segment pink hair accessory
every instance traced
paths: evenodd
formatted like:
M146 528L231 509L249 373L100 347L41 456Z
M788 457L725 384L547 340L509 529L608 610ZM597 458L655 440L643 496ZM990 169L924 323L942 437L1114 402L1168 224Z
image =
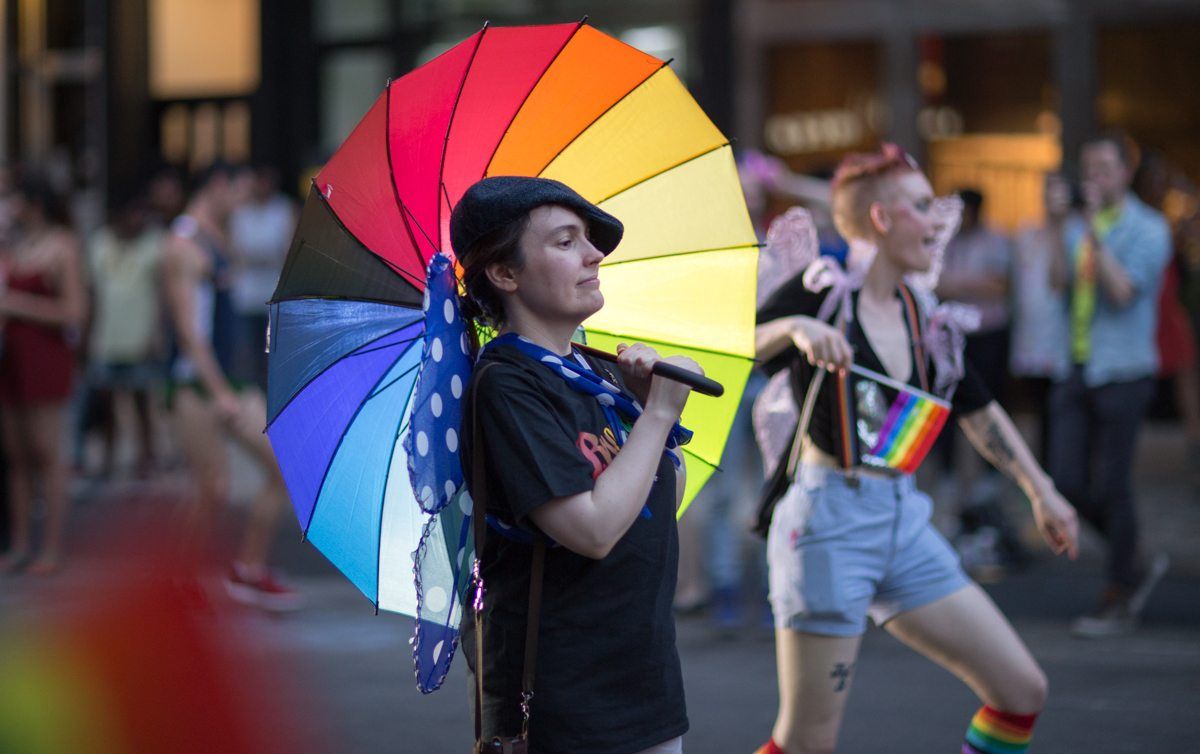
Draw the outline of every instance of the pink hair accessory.
M959 382L965 375L964 351L967 334L978 329L981 322L981 315L976 307L959 303L945 302L936 305L928 315L923 342L936 370L934 393L949 400Z
M919 172L920 168L915 159L895 143L884 142L878 151L867 153L853 153L844 158L838 166L833 179L832 186L835 191L845 183L865 177L881 175L899 167Z
M866 268L856 267L848 272L833 258L822 256L815 260L805 269L803 283L808 290L818 293L826 289L831 289L818 311L817 318L828 322L840 306L848 322L853 320L853 308L850 295L861 286L865 276Z

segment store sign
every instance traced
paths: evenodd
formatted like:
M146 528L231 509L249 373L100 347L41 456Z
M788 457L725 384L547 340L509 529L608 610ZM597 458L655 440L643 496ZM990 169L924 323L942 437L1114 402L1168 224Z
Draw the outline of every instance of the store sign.
M876 140L885 130L888 117L885 107L877 102L871 102L869 108L840 108L786 113L769 116L764 127L764 144L771 152L783 156L844 150ZM918 114L917 125L920 135L927 141L956 137L963 133L963 118L955 108L945 106L923 108Z
M771 116L765 124L764 144L772 152L779 155L789 155L846 149L862 142L869 132L863 119L859 114L847 109L830 109L813 111L788 113Z

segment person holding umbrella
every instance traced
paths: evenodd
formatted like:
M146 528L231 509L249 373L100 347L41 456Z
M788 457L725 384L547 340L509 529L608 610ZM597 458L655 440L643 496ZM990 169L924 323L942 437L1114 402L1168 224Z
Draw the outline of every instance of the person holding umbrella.
M480 352L465 399L462 428L464 473L472 496L487 495L488 532L480 554L482 656L476 652L475 625L469 611L462 628L469 667L482 675L482 741L512 737L527 729L529 751L621 754L680 752L688 723L671 609L679 550L674 513L685 488L680 446L690 435L676 423L690 394L686 385L650 374L660 355L641 343L621 348L616 366L584 356L571 342L581 324L605 305L598 275L600 261L619 244L624 226L562 183L544 178L490 177L473 185L454 208L450 224L451 241L463 271L463 313L498 333ZM535 695L521 683L527 621L537 620ZM546 542L539 614L528 607L536 541ZM677 356L662 360L698 374L702 370L693 360Z
M768 536L771 600L775 615L780 707L771 740L758 751L767 754L834 751L868 615L907 645L956 674L980 697L984 705L970 723L962 752L1025 752L1047 692L1045 675L1004 616L983 591L966 577L954 552L929 522L931 500L915 488L911 468L889 468L879 463L880 441L867 435L891 432L885 392L941 398L978 451L1020 485L1030 500L1039 529L1055 553L1077 554L1077 515L1035 461L1004 410L994 402L972 370L958 359L930 354L930 306L906 280L937 267L940 235L938 204L914 160L893 144L874 153L848 156L834 177L832 204L837 229L855 246L872 245L875 255L861 278L826 265L785 282L758 311L757 348L771 374L788 367L797 404L805 406L811 422L799 428L792 448L799 467L775 505ZM944 388L952 364L958 385ZM864 366L882 379L861 379Z

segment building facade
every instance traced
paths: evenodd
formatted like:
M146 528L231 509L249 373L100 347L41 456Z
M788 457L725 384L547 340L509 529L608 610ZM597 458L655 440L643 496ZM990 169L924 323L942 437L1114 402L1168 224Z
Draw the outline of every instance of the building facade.
M896 141L928 164L937 191L975 185L990 196L986 211L991 222L1009 229L1040 217L1042 175L1060 167L1072 174L1080 143L1099 128L1116 127L1168 157L1200 180L1200 88L1193 83L1200 66L1200 4L1191 0L1149 0L1132 4L1123 0L742 0L736 13L737 89L737 133L743 143L783 156L795 170L827 171L846 150L869 148L883 138Z

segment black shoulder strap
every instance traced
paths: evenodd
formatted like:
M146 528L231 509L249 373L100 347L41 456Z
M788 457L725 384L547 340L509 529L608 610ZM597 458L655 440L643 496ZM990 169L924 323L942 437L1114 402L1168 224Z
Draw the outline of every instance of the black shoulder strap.
M522 681L522 698L520 703L522 714L522 737L527 737L529 722L529 703L533 696L540 617L540 608L546 544L544 536L536 532L532 555L528 610ZM480 564L487 532L486 516L488 493L483 446L480 436L477 403L478 388L484 372L495 364L486 363L479 367L475 376L471 400L472 442L471 491L473 502L472 522L475 548L475 589L483 589ZM475 600L475 671L476 677L475 700L475 747L478 752L482 744L482 727L484 683L482 598Z

